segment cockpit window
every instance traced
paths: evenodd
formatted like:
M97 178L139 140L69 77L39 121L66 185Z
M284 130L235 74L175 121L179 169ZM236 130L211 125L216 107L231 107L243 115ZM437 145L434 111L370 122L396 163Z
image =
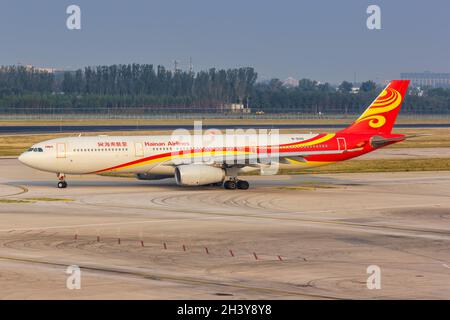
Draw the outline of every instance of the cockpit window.
M30 148L26 151L31 152L43 152L43 149L41 148Z

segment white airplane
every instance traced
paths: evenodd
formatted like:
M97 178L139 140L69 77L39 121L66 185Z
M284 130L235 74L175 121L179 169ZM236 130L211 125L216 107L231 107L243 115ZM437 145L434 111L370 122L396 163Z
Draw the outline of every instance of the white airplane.
M249 189L248 181L238 179L238 177L252 171L262 171L274 168L301 168L328 164L353 158L393 143L403 141L406 137L401 134L392 134L391 132L409 83L407 80L393 80L356 121L346 129L333 133L309 134L279 134L276 142L250 135L233 134L222 139L211 140L211 136L167 136L84 136L53 139L35 144L19 157L19 161L28 166L39 170L56 173L59 180L58 188L67 188L66 174L134 173L138 179L149 180L175 177L177 184L187 186L210 185L210 184L223 185L227 189Z

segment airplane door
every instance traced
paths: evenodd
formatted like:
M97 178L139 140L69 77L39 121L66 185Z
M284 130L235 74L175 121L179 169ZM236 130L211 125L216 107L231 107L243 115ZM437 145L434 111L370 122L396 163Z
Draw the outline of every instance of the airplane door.
M135 145L135 156L138 157L143 157L144 155L143 146L141 142L136 142Z
M346 140L345 138L337 138L338 146L338 150L345 150L347 149Z
M66 144L64 143L57 143L57 158L66 158Z

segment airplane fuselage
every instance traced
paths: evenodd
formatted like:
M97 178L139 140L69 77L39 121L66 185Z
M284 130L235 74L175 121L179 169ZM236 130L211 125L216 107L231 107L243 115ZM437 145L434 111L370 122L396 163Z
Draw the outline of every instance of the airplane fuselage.
M213 144L205 145L204 138L186 137L186 139L175 139L171 136L85 136L60 138L44 141L33 146L26 152L20 156L20 161L36 169L50 172L72 174L96 174L105 172L128 173L149 173L161 175L174 175L174 166L170 159L178 157L188 157L194 154L208 155L234 151L244 151L252 153L261 152L260 148L277 148L279 153L288 152L303 152L310 155L304 157L304 161L298 161L294 158L287 157L287 161L279 162L280 168L300 168L324 165L353 158L374 150L370 143L371 135L345 135L321 133L322 134L281 134L277 137L279 142L276 146L267 144L248 143L248 139L240 143L238 139L230 139L230 143ZM241 172L251 171L255 168L247 168L243 166ZM196 140L203 143L195 143Z
M350 159L405 139L404 135L391 133L398 113L409 84L408 80L393 80L387 86L360 116L349 127L335 133L305 134L278 134L278 132L227 132L223 135L212 132L197 132L192 136L187 132L163 136L121 136L67 137L44 141L33 146L18 158L21 162L33 168L58 173L58 188L66 188L65 174L133 173L140 179L175 177L177 184L186 186L205 185L223 185L225 189L249 189L249 183L244 180L238 180L238 176L253 171L277 173L280 169L287 168L298 169L323 165Z

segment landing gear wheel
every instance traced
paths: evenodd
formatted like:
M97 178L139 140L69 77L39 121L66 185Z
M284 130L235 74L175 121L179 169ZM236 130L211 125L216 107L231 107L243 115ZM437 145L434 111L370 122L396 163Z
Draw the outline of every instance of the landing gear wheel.
M67 186L67 182L65 181L59 181L57 186L59 187L57 188L63 189L61 188L66 188Z
M230 181L226 181L224 184L224 188L227 189L231 189L229 190L236 189L236 182L232 180L228 180Z
M239 180L237 183L237 188L243 190L247 190L249 188L249 184L248 182L243 180Z
M65 180L65 175L66 174L58 172L60 173L57 173L57 177L59 181L57 185L58 188L63 189L61 188L66 188L67 186L67 182Z

